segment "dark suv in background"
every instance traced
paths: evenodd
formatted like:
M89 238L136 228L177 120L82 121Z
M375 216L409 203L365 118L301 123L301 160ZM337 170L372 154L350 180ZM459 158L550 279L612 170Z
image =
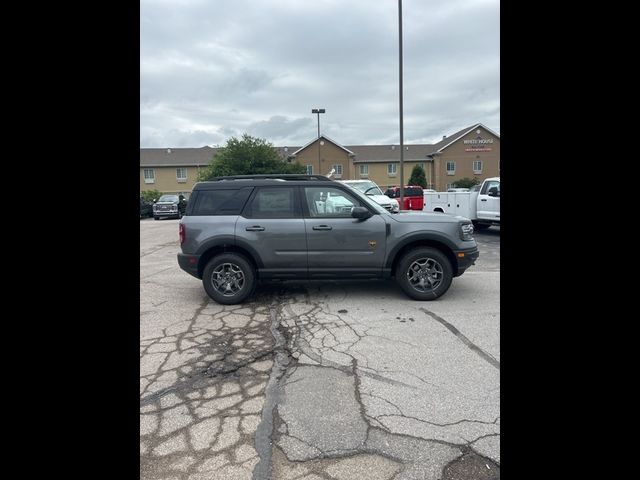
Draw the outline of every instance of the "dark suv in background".
M168 217L174 217L180 219L185 213L187 205L187 200L183 195L169 194L164 194L153 204L153 215L155 220L159 220L159 218Z
M259 280L280 279L364 279L393 277L408 296L418 300L434 300L449 290L453 278L462 274L479 257L478 248L473 236L473 225L469 219L438 213L411 212L392 214L360 192L324 176L290 175L259 175L250 176L219 177L211 181L198 183L194 186L185 216L179 222L180 253L176 256L180 267L203 282L204 289L214 301L224 304L237 304L250 296Z

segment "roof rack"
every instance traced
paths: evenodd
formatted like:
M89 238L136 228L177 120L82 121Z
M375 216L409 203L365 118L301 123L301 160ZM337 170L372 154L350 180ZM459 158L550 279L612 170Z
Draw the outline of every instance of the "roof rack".
M210 181L244 180L274 179L279 180L288 180L295 181L304 180L311 181L315 180L328 181L334 181L325 176L319 175L284 174L261 174L259 175L245 175L223 176L210 178Z

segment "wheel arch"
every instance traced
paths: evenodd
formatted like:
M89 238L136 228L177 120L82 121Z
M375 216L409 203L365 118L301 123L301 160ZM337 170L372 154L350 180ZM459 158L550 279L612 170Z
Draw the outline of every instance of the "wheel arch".
M393 252L388 264L387 264L390 269L391 276L395 276L395 271L398 263L403 256L409 251L415 248L422 247L428 247L436 249L443 253L449 261L451 266L454 277L458 275L458 268L456 258L452 248L445 242L435 238L423 238L411 239L401 245Z
M262 262L256 252L250 247L234 244L230 242L223 242L212 245L208 245L199 258L198 267L198 278L202 278L205 267L211 258L221 253L238 253L243 255L252 265L257 274L258 269L262 266Z

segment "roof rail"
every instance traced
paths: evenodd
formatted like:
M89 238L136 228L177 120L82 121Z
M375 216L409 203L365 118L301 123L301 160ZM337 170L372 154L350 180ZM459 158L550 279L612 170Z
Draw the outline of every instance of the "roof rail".
M244 180L274 179L298 181L299 180L306 180L310 181L314 180L329 181L334 181L327 177L322 175L319 175L285 174L261 174L257 175L245 175L223 176L210 178L210 181Z

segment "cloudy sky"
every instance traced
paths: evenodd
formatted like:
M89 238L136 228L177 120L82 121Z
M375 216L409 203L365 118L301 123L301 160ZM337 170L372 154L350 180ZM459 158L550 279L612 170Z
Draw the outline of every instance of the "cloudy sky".
M140 77L140 147L194 147L224 145L228 139L247 133L280 146L302 146L317 137L317 116L311 113L312 108L325 108L327 113L319 115L321 133L343 145L399 144L398 0L141 0ZM500 133L499 0L403 0L404 118L404 143L432 143L478 121Z

